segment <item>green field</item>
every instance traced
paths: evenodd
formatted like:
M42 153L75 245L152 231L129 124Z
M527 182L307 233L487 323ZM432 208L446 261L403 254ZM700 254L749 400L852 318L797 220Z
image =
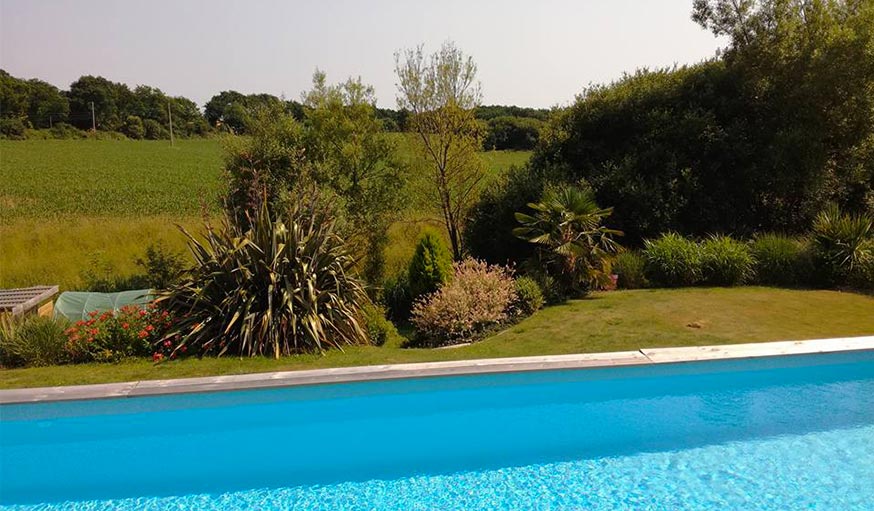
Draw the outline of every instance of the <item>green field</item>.
M65 140L0 141L0 287L15 287L42 284L59 284L65 289L73 289L82 284L81 274L91 266L109 266L121 275L135 271L134 261L149 243L161 242L172 249L182 251L186 244L175 223L196 229L203 214L214 214L219 210L217 196L221 188L221 145L218 139L179 140L172 148L167 141L113 141ZM432 219L427 212L409 211L392 230L393 243L388 254L390 268L398 266L401 258L408 257L406 248L417 235L423 223ZM494 176L513 164L525 163L529 152L485 152L483 156ZM409 157L404 138L397 136L401 157Z
M625 291L598 293L589 298L547 308L496 335L471 345L449 349L401 349L397 340L380 347L356 347L321 355L304 355L276 360L268 358L239 359L231 358L190 359L156 365L144 359L114 364L92 364L0 370L0 388L96 383L346 366L520 356L634 350L651 347L707 345L865 335L874 335L874 297L833 291L788 290L759 287L737 288L698 288Z

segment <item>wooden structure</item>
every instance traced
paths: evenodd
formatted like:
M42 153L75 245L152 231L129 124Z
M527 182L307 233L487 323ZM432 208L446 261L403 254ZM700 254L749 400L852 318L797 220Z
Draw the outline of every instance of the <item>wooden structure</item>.
M21 314L35 313L41 316L50 316L53 312L53 305L52 298L57 294L59 290L58 286L35 286L35 287L11 289L0 289L0 314L23 315Z

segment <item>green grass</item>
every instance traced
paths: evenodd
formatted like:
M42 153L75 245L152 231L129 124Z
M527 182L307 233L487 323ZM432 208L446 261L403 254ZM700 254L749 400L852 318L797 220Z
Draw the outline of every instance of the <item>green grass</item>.
M174 250L185 250L184 238L174 224L178 223L198 231L202 213L215 214L218 210L217 195L221 187L221 145L218 139L179 140L173 148L165 141L36 140L28 141L0 141L0 287L21 287L40 284L59 284L64 290L82 287L82 273L95 263L110 266L121 275L133 272L135 259L142 256L149 243L160 242ZM388 268L403 267L423 226L434 222L436 217L420 205L405 213L404 219L392 227L391 242L386 254ZM498 176L512 164L522 164L531 156L529 152L491 151L482 153L492 176ZM394 135L401 158L410 159L410 152L404 136ZM415 185L421 186L425 175L414 172Z
M0 220L4 224L15 219L68 219L80 217L124 217L141 218L146 216L165 215L180 217L200 215L202 204L215 210L217 206L215 197L220 185L221 156L219 142L213 139L179 140L173 148L167 141L96 141L86 140L0 141L0 165L3 175L0 185Z
M192 359L155 365L145 359L121 363L0 370L0 388L79 384L347 366L518 356L634 350L650 347L709 345L863 335L874 335L874 297L831 291L790 290L758 287L736 288L693 288L670 290L642 290L599 293L590 298L548 308L510 328L470 346L447 349L402 349L397 340L382 347L359 347L317 355L298 356L281 359Z

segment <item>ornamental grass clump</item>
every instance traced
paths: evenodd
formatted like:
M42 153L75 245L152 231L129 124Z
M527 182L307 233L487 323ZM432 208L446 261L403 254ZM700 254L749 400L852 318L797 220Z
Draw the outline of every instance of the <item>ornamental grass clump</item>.
M810 282L813 271L810 253L803 241L782 234L766 233L758 236L750 242L750 250L754 260L754 279L756 283L768 285L783 286L798 286Z
M742 284L752 279L754 264L754 260L747 245L729 236L721 235L713 235L702 242L700 247L703 279L705 284L717 286L733 286Z
M0 316L0 365L5 367L46 366L66 363L71 360L66 348L67 337L65 333L66 321L33 315L15 316L5 314Z
M613 271L618 275L618 287L622 289L636 289L648 287L648 282L645 275L645 269L646 261L643 255L638 251L629 250L619 254L613 267Z
M423 298L414 305L411 320L416 329L418 340L425 345L445 345L471 340L486 330L509 319L511 306L518 298L511 270L472 259L467 259L454 265L454 277L434 293Z
M270 356L277 357L306 352L320 352L327 349L368 342L367 333L362 325L362 306L369 302L362 284L351 272L355 262L348 252L344 241L336 234L334 215L317 200L300 199L274 215L265 202L240 225L227 218L219 231L208 227L202 241L183 230L188 237L195 264L180 281L159 297L159 301L179 319L167 338L179 336L181 340L174 348L174 353L184 348L191 353L206 355Z
M646 276L653 284L659 287L679 287L690 286L700 283L703 274L701 252L699 245L693 240L688 239L676 233L668 233L655 240L645 240L645 247L644 251Z

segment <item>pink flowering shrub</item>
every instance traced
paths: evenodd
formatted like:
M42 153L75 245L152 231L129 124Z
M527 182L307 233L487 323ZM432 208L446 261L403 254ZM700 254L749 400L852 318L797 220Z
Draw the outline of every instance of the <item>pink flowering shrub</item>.
M154 356L154 346L162 337L172 322L169 313L151 304L144 308L131 305L122 308L116 312L110 311L101 312L93 311L88 315L90 319L77 321L73 326L66 330L67 338L66 350L74 362L111 362L130 357Z
M411 321L415 327L419 338L427 344L451 344L470 339L489 327L499 324L509 319L511 306L517 298L511 270L500 266L491 266L483 262L472 259L467 259L454 265L454 275L451 281L445 284L435 292L424 297L413 306Z

